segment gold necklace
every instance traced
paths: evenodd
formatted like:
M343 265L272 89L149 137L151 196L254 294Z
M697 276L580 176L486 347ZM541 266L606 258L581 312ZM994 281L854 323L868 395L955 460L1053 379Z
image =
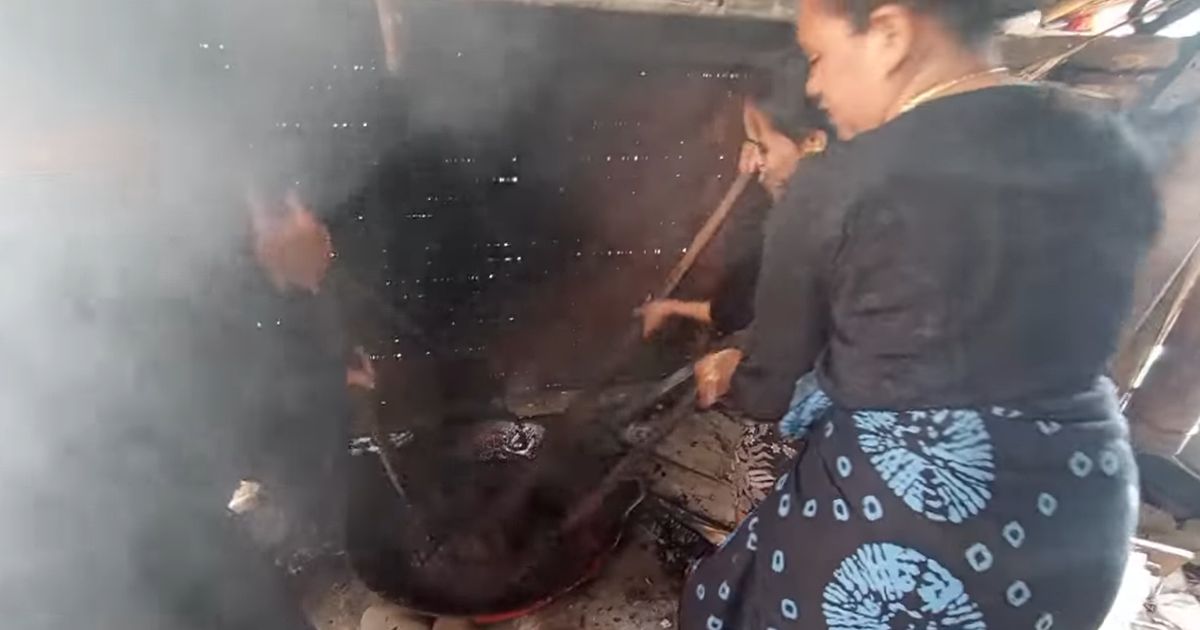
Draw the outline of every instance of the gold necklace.
M899 109L896 115L903 114L924 103L940 96L957 86L969 81L980 78L1009 72L1008 67L995 67L989 69L968 74L939 83L919 93L906 101Z

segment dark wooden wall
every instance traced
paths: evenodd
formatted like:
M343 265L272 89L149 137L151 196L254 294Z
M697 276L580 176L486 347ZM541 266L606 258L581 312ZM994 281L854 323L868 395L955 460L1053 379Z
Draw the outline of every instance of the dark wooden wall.
M402 325L372 306L357 306L355 334L379 362L391 408L426 408L455 398L488 399L578 383L631 322L631 311L659 284L733 178L740 141L740 93L751 64L790 43L786 25L615 14L467 3L413 4L404 15L400 72L387 72L374 3L257 1L194 13L190 31L175 17L180 53L190 77L183 86L189 108L214 128L226 185L251 185L269 197L293 186L332 224L342 269L409 320ZM708 293L719 278L720 242L682 289L693 295ZM641 378L658 374L680 359L652 349L634 363Z

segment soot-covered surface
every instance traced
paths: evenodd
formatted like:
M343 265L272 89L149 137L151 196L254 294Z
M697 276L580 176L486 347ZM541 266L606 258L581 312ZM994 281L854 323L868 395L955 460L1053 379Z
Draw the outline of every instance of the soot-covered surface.
M659 284L733 177L741 134L739 93L747 69L739 62L715 63L708 54L691 61L686 51L731 49L745 27L723 24L517 7L414 3L405 10L404 53L401 73L392 77L385 67L374 6L321 9L327 24L317 41L304 40L303 18L269 0L222 16L194 53L196 66L208 74L208 88L222 91L245 151L253 157L256 184L268 192L294 186L332 225L340 264L360 285L411 320L403 326L374 306L356 306L356 336L379 365L384 412L440 414L447 401L489 401L532 390L567 387L579 381L630 319L630 310ZM703 294L717 281L720 244L700 264L683 291ZM641 376L657 376L672 366L670 357L648 350ZM283 19L283 35L266 47L254 24ZM752 51L787 43L782 37L774 45L756 41ZM711 46L697 46L700 36L710 36Z
M389 449L403 496L390 484L375 457L357 457L352 467L348 540L350 559L364 581L373 589L410 608L443 615L474 616L502 615L525 610L564 592L595 573L618 542L627 514L642 500L643 485L614 472L631 447L622 445L628 422L663 430L691 412L693 389L676 385L635 396L631 402L616 408L597 408L597 415L581 425L566 418L545 418L546 434L543 447L529 458L510 458L505 461L482 457L477 447L480 429L498 424L460 421L420 432L399 448Z

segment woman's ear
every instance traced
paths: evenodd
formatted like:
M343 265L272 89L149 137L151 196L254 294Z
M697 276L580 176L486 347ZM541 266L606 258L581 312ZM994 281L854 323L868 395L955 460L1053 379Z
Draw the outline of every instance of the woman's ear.
M912 52L916 27L916 16L909 8L899 3L889 3L876 8L869 16L867 31L867 45L873 48L869 57L876 66L875 71L882 77L890 76L908 59Z

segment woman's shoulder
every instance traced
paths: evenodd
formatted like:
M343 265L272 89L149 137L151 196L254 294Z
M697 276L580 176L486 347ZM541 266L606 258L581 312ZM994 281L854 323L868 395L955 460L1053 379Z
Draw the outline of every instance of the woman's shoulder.
M843 145L837 145L818 155L803 160L790 180L785 194L770 211L764 229L768 240L786 241L790 251L820 258L833 249L844 233L847 215L866 184L867 171Z
M1014 195L1030 195L1045 200L1045 208L1053 208L1055 199L1076 198L1096 201L1089 216L1096 222L1153 232L1157 207L1151 174L1126 124L1110 102L1061 87L1045 85L1010 85L970 92L927 103L877 129L839 144L798 171L790 186L784 219L810 224L802 227L835 238L843 237L864 221L885 223L899 213L917 219L940 216L964 194L977 206L992 198L999 206ZM973 221L972 215L950 214L958 220Z
M937 149L960 149L963 144L974 145L977 150L960 157L987 156L998 151L1024 151L1066 155L1090 152L1102 147L1107 155L1128 155L1130 139L1117 103L1111 99L1065 86L1045 83L1021 83L992 87L950 96L930 102L909 112L864 138L864 145L871 145L876 153L885 147L908 146L907 156L916 157L922 146ZM912 159L898 161L909 166L920 166L922 161Z
M868 170L864 168L865 162L872 159L871 153L861 151L851 142L837 142L830 145L824 152L802 160L788 183L786 193L777 205L786 207L799 205L810 206L826 206L843 199L864 184Z
M839 170L856 167L859 190L871 190L895 181L967 182L1018 187L1074 187L1089 181L1099 184L1114 177L1148 179L1146 161L1127 125L1112 102L1060 86L1037 84L1014 84L983 89L933 100L846 144Z

